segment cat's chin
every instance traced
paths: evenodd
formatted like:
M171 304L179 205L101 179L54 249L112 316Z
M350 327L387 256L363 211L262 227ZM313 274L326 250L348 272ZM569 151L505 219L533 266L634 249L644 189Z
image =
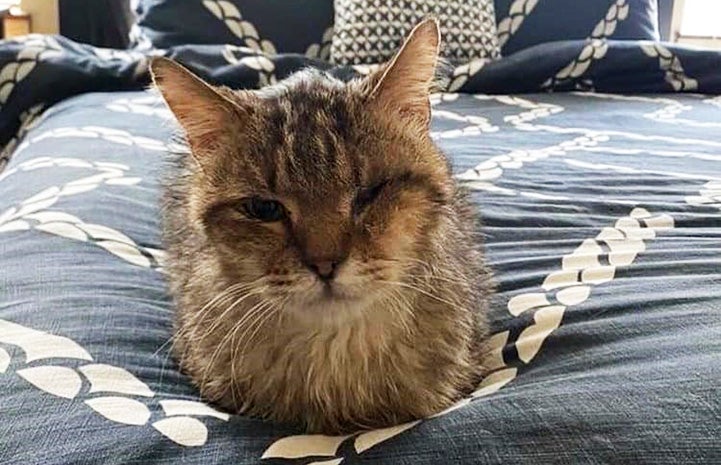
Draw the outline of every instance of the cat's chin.
M361 293L346 286L338 285L328 285L319 283L301 295L297 300L297 306L300 311L305 313L318 315L324 313L341 314L349 314L360 312L369 305L373 300L368 293Z
M315 287L306 298L307 303L310 305L318 305L322 306L333 305L348 305L354 302L358 303L361 299L361 295L350 291L346 288L336 285L335 286L322 284Z

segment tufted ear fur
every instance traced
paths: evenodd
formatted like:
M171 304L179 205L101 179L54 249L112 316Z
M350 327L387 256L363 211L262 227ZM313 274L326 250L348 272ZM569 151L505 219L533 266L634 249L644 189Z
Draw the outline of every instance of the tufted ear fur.
M436 72L440 42L440 32L437 20L431 18L419 23L411 32L400 49L389 63L370 78L374 83L370 94L371 98L379 103L384 107L396 110L426 125L430 123L430 103L429 99L430 91Z
M161 93L166 103L177 119L184 131L194 157L201 167L207 162L207 158L223 144L229 142L230 127L236 128L248 114L248 108L242 104L241 93L232 93L229 89L213 87L176 62L166 58L153 58L150 68L154 83Z

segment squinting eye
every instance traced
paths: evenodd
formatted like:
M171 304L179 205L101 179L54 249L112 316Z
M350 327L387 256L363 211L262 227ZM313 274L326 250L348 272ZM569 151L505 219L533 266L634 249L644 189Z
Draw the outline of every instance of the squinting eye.
M283 220L287 215L286 209L280 202L273 200L269 200L256 197L252 197L244 199L240 202L240 206L239 210L249 218L259 220L265 222L275 222Z
M353 206L354 214L359 214L369 205L375 200L383 189L388 183L388 181L383 181L369 188L361 189L357 194Z

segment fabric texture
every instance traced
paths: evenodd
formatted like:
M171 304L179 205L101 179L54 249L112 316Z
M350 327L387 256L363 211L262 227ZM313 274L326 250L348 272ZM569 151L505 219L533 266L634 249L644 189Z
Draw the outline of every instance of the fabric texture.
M472 396L444 414L394 428L340 437L322 437L240 416L230 416L204 405L171 356L172 308L165 290L159 236L159 182L176 125L157 94L148 92L86 94L62 102L43 113L27 131L0 181L0 367L3 432L0 463L84 465L115 463L171 464L308 465L312 463L377 465L609 463L700 464L721 462L718 384L721 379L721 288L721 162L720 98L696 95L542 94L496 96L445 94L433 98L432 135L449 157L482 216L487 256L500 286L490 313L492 334L486 362L493 371Z
M138 21L131 32L134 48L141 50L155 48L164 49L174 46L190 44L231 44L270 54L281 53L298 53L314 58L328 59L332 34L333 12L332 0L307 0L303 1L283 0L139 0L137 11Z
M77 42L85 43L101 47L121 49L127 48L129 39L129 30L135 19L128 0L95 0L91 1L83 0L59 0L58 5L60 32L63 36L67 37Z
M375 64L387 61L400 46L413 27L426 17L435 16L439 21L443 39L441 55L455 63L467 62L473 59L498 59L499 53L493 4L492 0L442 0L430 2L421 0L335 0L335 21L331 52L331 61L338 64Z
M493 94L583 90L594 90L606 92L674 92L721 93L721 52L696 49L667 43L632 41L587 40L545 43L520 52L510 58L493 61L476 60L453 67L449 71L447 90L452 92ZM96 48L75 43L63 37L33 35L0 44L0 147L0 169L18 141L17 131L45 109L59 101L83 92L138 89L148 85L148 56L138 51L125 51ZM154 52L177 60L211 82L239 88L256 88L277 81L305 67L314 66L342 79L349 79L370 71L371 66L334 66L326 62L292 54L269 55L243 47L228 45L187 45Z
M508 55L528 47L547 42L578 39L652 40L659 40L658 9L657 0L597 0L589 1L567 0L495 0L499 42L503 55Z
M95 48L60 37L35 35L0 43L0 416L0 464L98 465L112 463L172 464L377 465L615 463L692 464L721 463L721 396L721 318L721 53L650 41L590 39L543 43L490 63L475 60L452 68L449 91L432 96L431 134L452 162L453 170L482 216L485 251L499 285L490 312L491 334L484 360L491 372L470 397L434 417L394 427L339 437L309 436L292 428L221 412L205 404L170 355L173 311L165 285L159 219L160 182L168 153L186 150L173 141L178 127L157 93L148 90L147 54ZM369 72L371 66L336 66L296 54L271 55L235 45L179 45L155 53L171 56L211 82L238 88L256 88L279 80L309 65L344 80Z

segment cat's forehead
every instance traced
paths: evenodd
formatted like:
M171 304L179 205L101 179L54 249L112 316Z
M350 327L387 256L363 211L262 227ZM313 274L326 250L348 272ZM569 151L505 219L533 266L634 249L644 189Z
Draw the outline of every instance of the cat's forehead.
M253 129L256 133L252 140L259 143L249 150L255 153L253 159L261 164L264 182L272 192L284 194L290 193L295 197L323 199L330 202L333 197L341 201L360 187L365 187L414 169L418 162L417 138L410 140L409 135L402 130L390 131L386 118L375 117L361 86L346 83L316 70L309 70L297 74L284 81L259 91L262 110L256 113L260 117Z
M263 101L262 124L266 143L261 156L265 161L268 182L274 190L289 191L306 191L310 189L319 194L334 192L362 183L365 160L359 157L356 142L359 138L362 113L361 102L343 82L315 70L309 70L297 74L278 84L259 91Z
M295 73L283 80L273 85L265 87L257 91L257 95L264 99L270 99L285 98L315 92L330 92L342 90L346 90L346 83L343 81L327 73L317 69L308 68Z
M358 118L360 108L363 102L361 97L354 86L349 86L340 80L320 71L308 69L295 74L275 85L262 89L259 94L264 102L265 106L276 119L270 118L269 123L274 124L301 121L307 123L298 127L286 126L285 130L298 130L308 133L312 130L329 130L335 127L326 120L353 117ZM307 125L320 125L326 127L315 127Z

